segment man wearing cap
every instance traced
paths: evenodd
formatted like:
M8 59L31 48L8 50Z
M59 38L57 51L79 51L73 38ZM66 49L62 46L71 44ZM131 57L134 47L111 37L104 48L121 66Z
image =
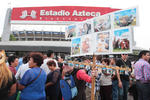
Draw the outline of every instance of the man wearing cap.
M72 99L75 100L86 100L86 96L85 92L86 86L86 82L87 82L91 83L92 81L92 80L91 76L88 75L84 69L80 69L68 66L69 65L65 65L63 68L62 77L63 77L67 74L71 74L73 77L77 88L78 92L77 96L74 98ZM97 72L96 71L92 71L91 74L92 76L96 77L97 76Z

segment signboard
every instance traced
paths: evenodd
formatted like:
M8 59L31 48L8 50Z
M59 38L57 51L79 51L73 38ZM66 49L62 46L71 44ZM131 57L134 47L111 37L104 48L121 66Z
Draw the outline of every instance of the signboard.
M94 32L98 32L108 30L112 29L111 28L111 15L108 15L104 16L98 17L94 19Z
M81 37L81 55L92 55L93 53L93 49L92 51L93 47L93 41L92 34L87 34L89 35L85 35Z
M132 53L132 49L133 35L132 27L138 25L139 20L138 22L137 8L132 8L134 9L128 9L114 12L104 15L93 18L92 19L81 22L74 24L75 27L74 32L77 35L72 35L71 39L73 36L72 43L73 43L72 46L74 46L75 39L76 39L80 38L80 42L76 43L80 46L80 50L78 54L79 55L75 55L72 53L71 52L72 56L93 55L94 53L95 55L106 54L117 54ZM121 22L122 18L124 18L124 17L128 19L127 21L128 23L130 19L130 23L121 25L122 26L117 26L119 25L115 23L119 21ZM116 17L119 20L117 21L116 22ZM70 25L71 26L66 26L68 27L72 26Z
M88 21L79 22L77 25L77 36L81 36L93 33L92 30L92 21L90 20L86 20Z
M37 23L44 24L64 24L68 22L73 22L82 21L98 16L118 10L120 9L115 9L107 7L92 7L74 6L53 6L51 7L27 7L13 8L12 11L11 19L11 23L22 23L39 24Z
M76 25L70 25L66 27L65 32L65 37L68 38L76 37L77 36Z
M131 54L132 50L132 35L131 31L132 33L131 28L122 28L124 29L114 30L113 35L113 53L129 53L130 52Z
M136 8L131 8L133 9L122 10L114 13L114 20L113 18L114 22L114 28L118 28L130 26L134 26L138 25L138 20L137 22L138 18L138 9Z
M94 49L95 49L94 53L97 54L103 54L108 53L106 54L110 53L110 48L111 50L110 45L110 41L111 43L110 37L110 33L111 35L110 31L106 31L104 32L100 32L95 34L95 41L96 39L95 44L96 44Z
M73 40L72 38L71 49L71 55L74 55L79 56L80 55L81 45L81 38L74 38Z

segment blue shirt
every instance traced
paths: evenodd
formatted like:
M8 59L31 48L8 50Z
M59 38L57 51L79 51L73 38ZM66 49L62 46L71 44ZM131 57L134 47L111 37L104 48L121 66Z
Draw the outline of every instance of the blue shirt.
M17 72L19 68L23 63L23 58L19 58L19 61L17 62L19 62L17 66L16 65L16 70Z
M30 99L35 100L46 100L45 87L46 77L47 77L45 72L42 70L40 76L33 82L29 85L28 84L38 76L40 72L40 68L38 67L34 67L36 68L32 68L25 72L25 73L20 81L20 84L25 86L28 85L28 86L24 88L21 92L21 100L32 100Z

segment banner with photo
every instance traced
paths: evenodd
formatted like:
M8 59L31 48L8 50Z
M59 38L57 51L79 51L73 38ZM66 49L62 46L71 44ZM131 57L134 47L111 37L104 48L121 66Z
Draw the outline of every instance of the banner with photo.
M110 38L110 33L111 35L110 31L104 31L102 32L96 33L94 34L95 38L95 40L94 45L95 43L94 50L94 54L98 55L101 54L109 54L110 52L110 41L111 43Z
M109 30L111 29L111 15L109 14L105 15L102 16L98 17L97 17L93 19L94 28L94 32L97 32Z
M131 53L132 53L132 32L130 27L126 28L124 28L116 30L114 30L113 35L113 40L112 45L113 49L112 52L116 54Z
M79 22L77 25L77 31L76 29L77 33L77 36L81 36L93 33L92 30L92 24L91 20L85 20L87 21Z
M72 38L71 45L71 55L74 56L80 56L81 44L81 38L80 37L78 38Z
M73 25L69 25L66 29L67 29L66 32L68 38L72 38L72 42L71 53L72 56L93 55L93 54L97 55L102 54L115 54L132 53L132 43L134 38L133 35L133 31L131 30L133 26L137 26L139 22L138 13L138 8L129 8L131 9L127 9L113 12L108 14L93 18L92 19L77 23Z
M77 34L75 33L77 32L76 29L76 25L74 24L75 25L70 25L66 27L65 32L65 38L68 39L73 38L71 37L76 37Z
M92 35L93 34L90 34L82 36L81 41L81 55L92 55L93 53L93 43L94 45L92 38L93 40Z
M139 19L138 16L138 8L131 8L133 9L128 9L114 12L113 15L114 28L118 28L130 26L137 26L139 22L138 19Z

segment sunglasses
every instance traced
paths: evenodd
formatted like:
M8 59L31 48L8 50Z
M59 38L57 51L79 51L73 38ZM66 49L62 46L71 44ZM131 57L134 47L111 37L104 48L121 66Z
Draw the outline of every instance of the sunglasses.
M121 54L124 55L129 55L127 54Z

